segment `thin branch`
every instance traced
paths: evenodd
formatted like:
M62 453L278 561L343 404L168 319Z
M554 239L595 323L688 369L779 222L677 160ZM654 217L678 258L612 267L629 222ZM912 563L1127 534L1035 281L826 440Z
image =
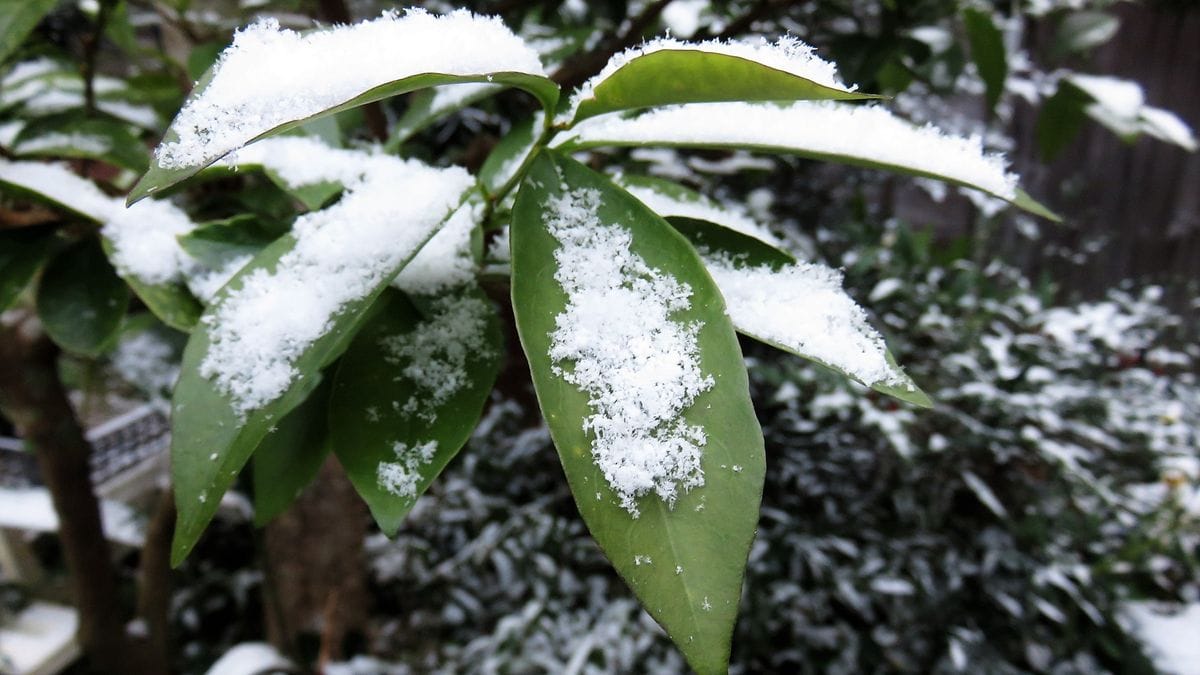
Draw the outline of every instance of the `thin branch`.
M572 88L580 85L590 77L600 71L612 56L621 51L636 44L643 39L645 33L658 19L664 9L673 0L657 0L645 8L639 15L631 19L625 29L618 35L611 36L601 42L600 46L589 52L575 56L562 65L550 78L565 88Z

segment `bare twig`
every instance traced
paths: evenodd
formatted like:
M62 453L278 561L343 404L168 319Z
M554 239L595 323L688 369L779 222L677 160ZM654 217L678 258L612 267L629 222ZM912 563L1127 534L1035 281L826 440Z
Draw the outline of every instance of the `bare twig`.
M647 29L651 27L671 0L657 0L650 4L637 16L629 20L624 30L601 41L600 45L593 50L576 56L568 60L552 75L552 79L565 88L572 88L581 84L588 78L600 71L612 56L624 49L632 46L642 40Z

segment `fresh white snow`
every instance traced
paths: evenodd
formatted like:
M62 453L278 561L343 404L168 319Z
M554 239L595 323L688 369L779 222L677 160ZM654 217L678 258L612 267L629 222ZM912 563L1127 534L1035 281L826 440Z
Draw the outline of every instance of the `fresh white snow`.
M278 671L291 671L295 666L268 643L248 642L235 645L211 666L205 675L257 675Z
M707 438L702 427L688 423L683 415L701 393L714 386L714 379L699 368L698 323L681 323L672 316L690 307L691 286L648 264L630 249L632 234L619 225L602 222L596 215L601 197L598 191L585 189L564 193L550 203L546 226L561 246L555 252L555 277L569 298L565 310L556 317L550 351L554 372L587 393L592 411L582 427L593 434L592 455L625 509L637 516L636 499L652 491L670 505L681 492L704 484L701 456Z
M204 320L212 343L199 371L232 398L235 411L244 414L277 399L298 376L294 363L314 341L326 333L337 314L349 303L367 296L407 261L431 238L473 183L469 174L460 168L435 169L414 161L391 159L374 163L364 175L346 184L342 199L328 208L300 216L293 225L294 247L280 258L274 270L258 269L248 274Z
M685 217L708 221L750 236L777 247L781 243L776 236L740 209L732 206L725 206L707 198L687 199L678 197L645 185L622 182L618 179L624 188L654 212L664 217L674 216Z
M1155 666L1163 672L1173 675L1200 675L1200 619L1200 603L1191 603L1171 610L1150 602L1128 602L1122 607L1124 619L1132 623L1135 634L1143 641Z
M739 331L794 351L833 367L868 385L883 384L899 385L904 381L886 360L886 349L882 337L869 325L865 313L843 289L841 272L816 264L800 262L775 270L768 266L743 266L726 254L702 252L705 264L725 299L730 317Z
M397 462L381 462L377 468L377 481L381 488L397 497L412 498L416 497L418 484L421 480L420 469L431 462L436 453L438 445L437 440L411 446L398 442L394 444L393 449Z
M166 201L146 200L126 209L123 199L108 196L92 182L80 177L62 164L35 162L13 162L0 159L0 181L41 195L81 215L103 224L102 233L113 245L112 261L119 271L150 284L164 283L180 279L195 268L195 264L179 245L176 236L192 231L194 224L183 211Z
M571 104L561 118L570 122L582 101L594 98L596 88L637 58L661 51L695 51L732 56L751 61L810 80L818 84L841 91L853 91L842 83L835 65L816 56L812 47L793 37L788 36L772 42L760 37L747 38L729 41L710 40L699 42L686 42L670 38L658 38L625 50L613 56L599 73L588 80L572 95Z
M1017 177L1008 173L1003 156L983 152L982 138L950 136L931 126L919 127L878 106L825 102L798 102L785 105L735 102L693 104L664 107L629 119L613 113L585 120L574 130L577 141L594 145L617 144L746 146L814 154L895 167L969 185L1005 199L1014 199Z
M264 19L236 33L232 45L221 54L208 87L185 105L172 125L179 140L162 144L156 153L158 164L165 168L199 167L209 163L279 125L316 115L387 83L427 73L467 76L508 70L542 76L544 70L536 52L497 20L461 10L439 16L415 8L402 13L388 12L378 19L306 34L284 29L274 19Z

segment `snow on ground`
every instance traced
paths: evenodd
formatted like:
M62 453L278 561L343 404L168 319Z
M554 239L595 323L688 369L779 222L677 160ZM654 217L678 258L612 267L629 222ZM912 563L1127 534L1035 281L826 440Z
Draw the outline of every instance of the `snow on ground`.
M1143 642L1156 667L1165 673L1172 675L1200 675L1200 603L1194 603L1174 608L1175 612L1169 612L1155 602L1129 602L1124 605L1125 618L1132 624L1135 633Z
M43 488L24 488L18 489L0 488L0 528L40 532L58 532L59 521L48 491ZM134 547L140 547L144 537L143 527L135 511L122 503L108 500L101 500L101 515L106 535L110 540Z
M235 645L211 666L206 675L260 675L277 671L293 672L294 666L271 645L259 642L249 642Z

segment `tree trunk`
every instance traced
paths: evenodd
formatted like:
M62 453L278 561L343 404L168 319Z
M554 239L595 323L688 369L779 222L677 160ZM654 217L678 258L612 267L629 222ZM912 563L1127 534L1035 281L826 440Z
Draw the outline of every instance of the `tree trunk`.
M103 532L99 503L91 483L89 459L90 449L57 373L57 348L47 339L36 317L27 311L13 310L0 315L0 407L23 438L35 449L41 473L49 491L59 519L59 534L79 620L77 638L91 671L116 674L130 672L130 649L118 601L116 572L108 543Z
M312 650L297 648L303 637L319 644L319 662L341 658L346 637L362 633L366 624L368 604L364 542L368 513L365 505L357 495L337 460L331 456L322 467L315 480L288 510L266 527L267 600L267 638L280 649L295 656L312 655Z

